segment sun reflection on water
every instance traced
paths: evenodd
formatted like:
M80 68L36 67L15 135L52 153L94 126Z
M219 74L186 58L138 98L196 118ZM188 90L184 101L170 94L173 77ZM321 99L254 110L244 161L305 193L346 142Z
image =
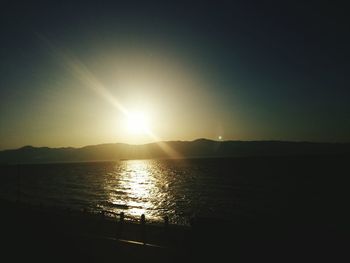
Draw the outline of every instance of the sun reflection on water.
M144 213L149 220L158 220L160 216L155 213L155 210L157 206L157 200L160 196L159 181L162 179L158 177L152 171L152 164L146 160L127 160L129 161L124 161L116 166L116 170L114 174L114 178L110 178L110 179L106 186L109 188L109 203L112 203L116 208L114 212L120 212L120 209L127 209L124 213L133 218L138 218Z

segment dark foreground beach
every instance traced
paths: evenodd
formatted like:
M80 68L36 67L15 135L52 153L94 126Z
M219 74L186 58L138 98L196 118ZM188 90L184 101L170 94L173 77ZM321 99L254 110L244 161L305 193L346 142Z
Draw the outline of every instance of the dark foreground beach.
M120 220L108 218L102 215L90 214L86 212L60 211L49 208L29 206L24 204L1 201L1 208L3 212L1 218L1 262L155 262L197 262L218 260L222 262L256 262L260 261L279 262L315 262L319 260L325 260L329 262L339 262L347 259L348 241L348 229L340 229L335 226L323 225L269 217L261 218L257 221L250 221L246 218L239 218L230 221L199 218L192 220L192 226L181 226L161 224L155 225L147 224L143 225L138 222L128 222L120 223Z

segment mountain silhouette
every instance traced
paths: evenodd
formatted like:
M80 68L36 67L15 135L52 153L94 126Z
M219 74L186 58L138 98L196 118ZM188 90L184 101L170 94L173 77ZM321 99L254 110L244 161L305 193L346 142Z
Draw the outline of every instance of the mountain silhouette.
M302 155L339 154L350 154L350 143L323 143L301 142L275 141L215 141L201 138L193 141L178 141L158 142L140 145L133 145L121 143L115 143L85 146L80 148L67 147L59 148L25 146L18 149L0 151L0 163L4 164L27 163L71 162L100 161L114 161L122 159L140 159L163 158L193 158L226 157L263 156Z

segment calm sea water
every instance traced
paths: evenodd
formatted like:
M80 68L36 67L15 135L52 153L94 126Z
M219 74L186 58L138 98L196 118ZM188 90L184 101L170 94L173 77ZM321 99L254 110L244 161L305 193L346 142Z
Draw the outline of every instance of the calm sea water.
M62 164L21 165L3 167L1 174L0 197L13 200L20 196L21 200L31 203L80 209L84 208L97 212L102 210L112 213L124 212L126 216L135 219L144 213L148 220L160 221L165 215L169 216L171 222L179 224L186 224L191 216L195 214L206 217L227 218L241 214L246 214L269 210L284 205L297 184L295 177L279 171L269 175L269 167L260 168L266 172L261 176L259 167L251 167L255 164L234 161L230 159L195 159L193 160L129 160L114 162Z

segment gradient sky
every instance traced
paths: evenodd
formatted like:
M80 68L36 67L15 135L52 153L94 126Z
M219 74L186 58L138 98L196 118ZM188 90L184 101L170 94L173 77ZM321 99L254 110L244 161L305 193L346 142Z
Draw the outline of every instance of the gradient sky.
M110 142L145 143L157 140L191 140L203 137L217 140L221 135L224 140L283 140L350 142L349 39L349 22L345 7L333 2L309 1L198 1L186 2L123 1L97 2L47 1L6 1L1 5L0 94L0 149L16 148L26 145L58 147L63 146L80 146ZM145 111L149 116L153 136L130 133L125 126L125 115L125 111Z

